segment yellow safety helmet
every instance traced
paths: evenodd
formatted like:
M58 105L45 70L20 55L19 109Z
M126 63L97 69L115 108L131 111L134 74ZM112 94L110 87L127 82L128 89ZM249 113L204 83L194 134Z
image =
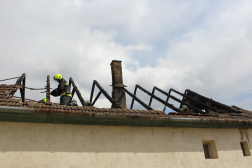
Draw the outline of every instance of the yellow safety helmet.
M54 76L54 80L60 80L64 77L60 74L57 74Z
M47 102L47 98L44 98L40 100L43 100L41 101Z

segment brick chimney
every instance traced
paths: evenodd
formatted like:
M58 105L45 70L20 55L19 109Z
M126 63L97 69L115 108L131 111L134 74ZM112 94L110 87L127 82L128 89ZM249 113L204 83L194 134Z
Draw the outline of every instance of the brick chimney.
M126 98L124 88L125 86L123 84L122 72L121 61L113 60L110 65L111 65L112 79L112 85L113 89L112 94L112 98L117 101L117 100L121 98L121 101L119 103L120 108L127 108L126 103ZM113 103L111 108L116 108L119 106L115 106Z

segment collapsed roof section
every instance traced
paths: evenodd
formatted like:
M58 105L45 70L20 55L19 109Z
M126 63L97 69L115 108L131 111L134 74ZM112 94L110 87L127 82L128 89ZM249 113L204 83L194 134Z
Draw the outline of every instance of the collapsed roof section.
M234 106L229 106L208 98L186 88L185 93L186 96L183 97L182 101L187 103L191 105L200 110L202 110L206 112L208 114L214 115L227 114L235 116L240 116L242 112L248 111L241 108Z

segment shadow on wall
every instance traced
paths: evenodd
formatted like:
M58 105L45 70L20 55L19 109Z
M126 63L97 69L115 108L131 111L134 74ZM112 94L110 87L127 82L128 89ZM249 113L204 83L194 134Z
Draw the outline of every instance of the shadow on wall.
M221 129L185 128L151 127L102 126L55 124L28 123L0 122L0 152L17 151L36 151L59 152L116 152L120 153L124 152L143 153L183 152L203 152L202 140L215 140L217 149L218 151L241 150L240 143L240 134L238 129Z

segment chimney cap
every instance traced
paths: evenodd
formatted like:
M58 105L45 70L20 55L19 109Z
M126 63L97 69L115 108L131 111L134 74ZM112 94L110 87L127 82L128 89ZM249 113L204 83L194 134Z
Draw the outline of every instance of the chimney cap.
M123 62L119 60L112 60L111 64L110 65L114 62Z

